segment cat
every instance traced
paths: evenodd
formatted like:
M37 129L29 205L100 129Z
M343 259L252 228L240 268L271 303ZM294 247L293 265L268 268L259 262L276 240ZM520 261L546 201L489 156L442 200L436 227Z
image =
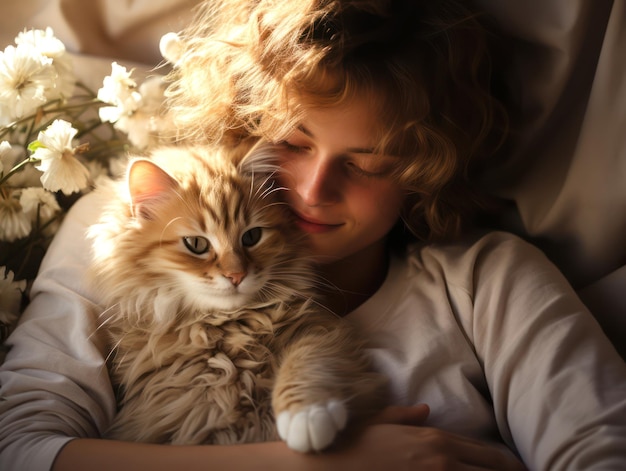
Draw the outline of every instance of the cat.
M118 397L118 412L105 437L130 441L179 444L229 444L283 439L291 449L303 452L319 451L330 445L351 417L362 417L377 411L384 402L386 387L382 375L373 372L363 344L343 319L325 310L313 299L316 277L306 255L306 238L296 227L274 181L271 146L259 144L241 159L227 150L201 146L156 148L149 157L131 158L125 180L109 191L111 202L88 234L93 244L92 277L106 308L100 328L107 334L112 348L107 362Z

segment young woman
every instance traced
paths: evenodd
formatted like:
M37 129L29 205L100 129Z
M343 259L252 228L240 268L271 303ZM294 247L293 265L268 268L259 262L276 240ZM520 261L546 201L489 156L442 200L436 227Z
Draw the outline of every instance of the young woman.
M291 1L211 0L183 37L171 90L172 106L184 138L246 148L259 137L275 142L279 153L280 183L288 189L285 196L299 226L310 235L321 274L336 288L320 293L320 300L354 324L370 340L375 364L391 378L394 407L329 452L302 456L279 442L236 446L177 447L108 441L97 438L115 413L115 400L106 371L103 346L93 334L98 301L82 278L88 257L88 242L76 239L96 217L101 202L90 194L76 204L49 250L34 288L32 302L9 342L12 348L1 371L0 466L4 469L306 469L524 469L518 458L531 469L622 469L626 463L626 367L559 272L537 250L508 234L463 232L463 222L480 200L471 178L501 141L499 106L490 95L485 36L475 17L454 1Z

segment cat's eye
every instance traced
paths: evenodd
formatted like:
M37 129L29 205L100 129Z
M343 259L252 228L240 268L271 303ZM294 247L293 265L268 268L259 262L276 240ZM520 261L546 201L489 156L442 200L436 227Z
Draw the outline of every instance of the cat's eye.
M206 253L209 249L210 245L208 239L204 237L196 236L187 236L183 238L183 242L186 247L193 253L199 255Z
M250 229L243 234L241 240L243 246L248 247L254 246L258 243L261 238L262 232L262 228L258 227Z

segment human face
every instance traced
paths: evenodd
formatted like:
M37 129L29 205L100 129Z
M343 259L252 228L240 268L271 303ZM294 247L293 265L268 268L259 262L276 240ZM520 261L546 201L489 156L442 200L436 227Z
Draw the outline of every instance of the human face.
M285 197L300 228L310 235L313 254L319 263L332 263L363 251L377 244L383 244L386 236L398 219L404 198L401 188L391 175L398 158L374 153L375 123L370 102L365 99L356 99L340 107L309 109L297 129L280 144L281 184L290 190L285 192Z

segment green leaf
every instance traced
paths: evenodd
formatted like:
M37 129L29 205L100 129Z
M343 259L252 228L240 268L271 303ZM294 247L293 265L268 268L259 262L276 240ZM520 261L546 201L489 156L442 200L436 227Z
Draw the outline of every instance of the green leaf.
M41 141L36 140L32 142L27 147L29 151L34 153L37 149L46 147L40 142Z

